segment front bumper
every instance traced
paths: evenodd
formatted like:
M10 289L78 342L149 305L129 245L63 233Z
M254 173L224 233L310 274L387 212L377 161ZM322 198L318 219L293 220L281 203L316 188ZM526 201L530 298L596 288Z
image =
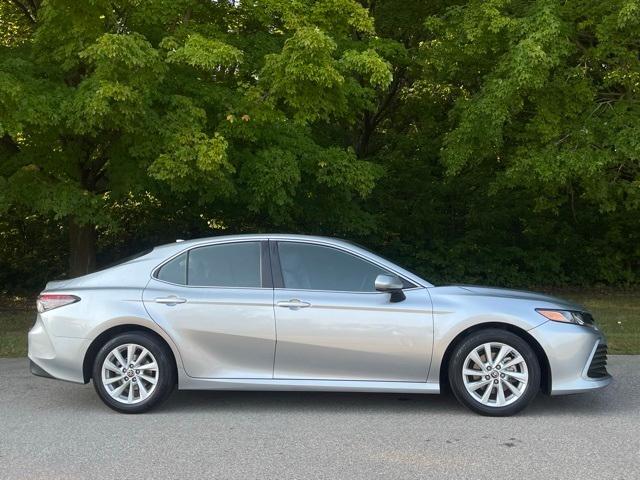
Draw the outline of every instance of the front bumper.
M42 377L47 378L55 378L47 372L46 371L31 360L29 360L30 366L30 370L33 375Z
M88 339L54 336L49 333L40 315L38 315L36 322L28 334L28 355L31 365L31 372L36 375L79 383L84 383L83 366L83 359L89 344Z
M546 353L549 363L551 378L551 395L557 395L577 393L605 387L611 383L612 377L604 370L600 370L599 376L591 377L593 370L589 371L597 351L602 352L602 346L606 346L606 339L600 331L595 328L549 321L527 332L536 339Z

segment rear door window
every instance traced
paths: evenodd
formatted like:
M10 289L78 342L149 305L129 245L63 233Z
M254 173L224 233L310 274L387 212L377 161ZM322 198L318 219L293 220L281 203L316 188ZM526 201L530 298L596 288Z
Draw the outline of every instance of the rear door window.
M237 242L239 243L219 244L194 248L177 256L162 266L156 273L156 278L173 284L203 287L262 288L262 250L260 242Z
M234 243L213 245L195 248L189 251L187 271L187 285L192 286L233 287L258 288L262 287L261 262L261 242L240 242Z

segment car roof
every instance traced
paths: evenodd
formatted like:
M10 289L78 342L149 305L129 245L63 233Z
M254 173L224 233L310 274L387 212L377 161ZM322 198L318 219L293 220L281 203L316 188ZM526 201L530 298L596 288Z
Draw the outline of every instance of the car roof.
M173 243L162 245L157 248L179 245L184 246L190 246L203 243L220 242L238 240L263 240L267 239L282 240L297 240L316 241L333 243L352 246L356 245L349 241L333 237L296 234L274 233L259 233L255 234L246 234L224 235L184 240L180 239Z

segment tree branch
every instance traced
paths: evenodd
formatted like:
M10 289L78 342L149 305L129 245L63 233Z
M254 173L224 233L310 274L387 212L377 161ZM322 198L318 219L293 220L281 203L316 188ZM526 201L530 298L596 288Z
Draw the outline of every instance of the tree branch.
M384 117L386 113L392 104L401 86L404 82L403 72L398 72L393 81L387 94L383 99L375 113L365 112L363 118L364 123L362 131L357 142L355 150L358 157L364 157L367 153L370 139L373 133Z
M12 3L20 9L31 23L36 25L37 20L35 14L36 11L35 8L33 12L29 9L27 5L23 4L20 0L7 0L11 3Z

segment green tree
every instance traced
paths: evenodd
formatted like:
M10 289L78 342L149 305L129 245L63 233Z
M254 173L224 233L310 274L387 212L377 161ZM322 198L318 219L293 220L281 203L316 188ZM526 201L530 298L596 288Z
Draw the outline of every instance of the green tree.
M627 245L632 245L637 237L640 208L640 145L639 139L640 101L640 5L636 0L555 2L551 0L527 1L472 1L447 9L442 15L430 17L425 24L431 36L424 44L423 56L427 70L440 87L457 91L455 105L451 112L452 126L443 139L442 161L451 174L490 170L493 193L507 199L511 191L524 191L531 200L531 208L538 212L547 212L573 224L577 233L586 224L597 229L582 235L601 237L607 233L603 220L615 230L626 229ZM600 269L599 277L614 276L631 278L638 267L638 249L627 249L627 254L592 258ZM539 215L527 214L521 226L525 230L539 231ZM567 238L565 232L559 231L558 243ZM599 228L593 217L602 217ZM599 240L590 238L591 246Z
M115 229L121 224L115 205L126 197L160 193L167 189L175 202L191 203L194 209L221 214L216 220L230 225L264 216L272 225L293 225L312 214L314 223L340 218L335 228L348 231L359 214L358 201L370 193L381 170L374 164L357 158L353 142L321 143L313 128L323 121L353 125L393 80L389 65L377 51L372 19L364 8L353 0L230 2L173 1L163 2L49 0L42 4L28 0L3 1L0 12L2 25L8 25L0 53L0 183L2 208L17 204L67 223L70 242L70 274L90 272L95 262L96 227Z
M66 233L72 244L42 267L56 276L69 256L73 275L91 269L96 250L99 262L177 237L203 236L213 233L276 230L346 236L383 252L436 282L463 281L512 285L640 284L640 221L639 65L640 11L638 0L553 0L379 0L139 1L0 0L0 215L0 242L17 255L36 249L30 258L39 258ZM6 281L19 276L20 262L0 258ZM12 246L23 235L37 235L41 227L41 240ZM46 278L26 271L21 278Z

